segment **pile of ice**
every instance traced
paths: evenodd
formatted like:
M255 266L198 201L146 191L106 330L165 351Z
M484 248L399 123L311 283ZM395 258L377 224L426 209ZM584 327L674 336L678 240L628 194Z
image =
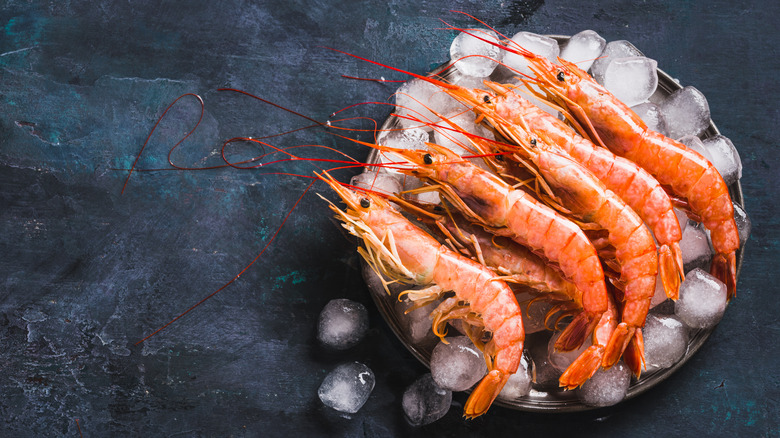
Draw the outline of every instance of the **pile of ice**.
M375 385L375 378L373 372L364 364L357 362L343 364L338 366L326 376L318 390L319 397L325 405L341 412L350 413L356 413L367 401Z
M325 346L338 350L345 350L358 344L364 337L368 328L368 311L362 304L346 299L335 299L328 302L319 315L317 339Z

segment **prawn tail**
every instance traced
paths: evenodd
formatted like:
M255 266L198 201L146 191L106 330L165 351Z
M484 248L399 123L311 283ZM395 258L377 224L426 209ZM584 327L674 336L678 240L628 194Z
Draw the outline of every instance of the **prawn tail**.
M601 365L602 360L604 353L604 346L592 345L581 354L564 372L559 379L559 386L571 390L575 389L591 378Z
M560 351L571 351L580 347L588 336L592 333L601 316L600 314L596 315L583 311L578 314L561 333L555 344L555 348Z
M468 419L472 419L485 413L499 394L503 388L511 374L505 373L499 370L495 369L488 372L473 391L467 400L464 407L464 417Z
M727 299L730 300L736 296L736 259L735 252L731 252L729 253L718 253L713 258L710 272L713 276L724 283L727 288Z
M642 370L646 368L646 365L644 357L644 346L642 330L637 328L635 334L631 341L628 345L623 355L623 360L638 380Z
M605 354L602 360L602 366L607 369L614 365L619 359L628 346L634 336L636 328L630 326L624 322L621 322L616 328L609 340L606 347Z
M660 275L663 287L667 297L677 301L679 294L680 281L684 280L684 273L680 248L676 241L670 245L663 245L659 247L658 252L659 258L658 260Z

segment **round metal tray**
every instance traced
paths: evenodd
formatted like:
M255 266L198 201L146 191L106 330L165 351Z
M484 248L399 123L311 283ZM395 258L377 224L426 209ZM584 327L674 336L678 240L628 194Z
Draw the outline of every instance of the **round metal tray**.
M493 404L519 410L538 412L571 412L591 410L599 408L584 404L578 398L575 391L568 391L555 387L534 385L529 395L511 400L497 398ZM708 329L691 330L687 351L682 359L671 367L643 373L639 380L633 378L624 401L637 396L647 391L670 376L690 359L701 347L713 331L715 327ZM377 307L387 323L402 343L420 362L429 367L433 346L420 346L413 343L409 334L402 329L403 325L399 319L398 313L394 308L396 297L388 295L384 290L372 290L371 295ZM666 96L683 87L663 70L658 69L658 88L654 96ZM740 181L729 186L729 191L732 201L744 207L743 196ZM711 119L709 126L700 137L707 138L721 134ZM740 247L736 254L738 278L744 256L744 248ZM386 130L396 126L397 119L391 116L384 123L381 129ZM373 150L368 159L369 164L379 162L378 151ZM561 43L568 40L568 36L548 35ZM434 71L431 76L441 72L445 65ZM373 282L366 280L370 287ZM447 72L452 72L456 69L448 69Z

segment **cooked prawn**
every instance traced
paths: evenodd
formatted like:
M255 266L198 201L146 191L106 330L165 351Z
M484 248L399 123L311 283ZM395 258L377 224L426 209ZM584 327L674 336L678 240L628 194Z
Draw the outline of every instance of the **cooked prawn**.
M595 249L582 230L575 224L523 191L516 190L496 176L478 167L445 148L429 143L429 151L397 149L379 145L370 145L380 150L393 153L407 160L415 166L402 171L416 177L432 182L447 199L471 220L491 228L492 232L508 237L558 265L564 276L573 282L582 293L583 309L566 328L558 340L558 349L569 351L579 347L590 333L607 307L607 293L602 266Z
M593 173L605 186L616 194L637 213L652 231L659 245L658 249L660 277L668 298L677 299L680 283L684 277L682 255L679 245L682 234L671 200L658 181L646 171L634 163L592 143L579 135L562 121L542 110L518 94L514 87L487 81L486 85L496 94L476 89L448 89L447 93L467 105L471 105L475 113L486 118L509 138L519 135L516 131L524 125L533 132L540 133Z
M437 241L392 208L388 201L372 193L359 194L344 187L326 173L321 178L348 204L345 212L331 203L330 207L347 230L362 239L364 245L358 251L377 272L398 281L420 285L430 285L427 289L408 294L414 300L436 300L446 291L454 291L456 300L446 299L435 312L441 313L436 320L441 321L448 318L448 314L463 318L471 325L478 324L480 329L490 333L491 339L482 346L489 371L472 392L464 407L464 417L471 418L484 414L498 395L511 374L515 373L520 363L525 337L520 308L511 289L489 269L451 250Z
M597 143L601 143L617 155L627 158L646 170L667 188L692 219L699 221L711 232L712 245L716 253L712 261L711 274L726 284L729 299L736 295L736 251L739 246L739 236L734 218L733 205L725 182L715 167L704 157L680 143L650 129L631 109L574 64L561 59L559 64L555 64L546 59L525 51L519 50L527 59L536 76L536 82L548 93L549 97L568 110L590 134Z

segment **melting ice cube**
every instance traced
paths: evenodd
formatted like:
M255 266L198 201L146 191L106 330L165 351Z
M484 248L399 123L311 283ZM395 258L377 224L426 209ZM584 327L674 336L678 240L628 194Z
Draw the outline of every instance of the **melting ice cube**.
M413 426L419 426L432 423L443 417L449 410L452 400L452 392L439 387L433 379L431 374L429 373L419 378L407 388L402 397L402 406L407 419Z
M431 311L435 309L439 302L437 301L407 313L405 312L415 304L410 300L404 300L400 301L396 300L395 308L403 331L409 335L412 343L415 345L433 345L438 338L432 331L432 324L433 320L430 316Z
M665 99L660 105L661 110L667 123L667 127L670 133L669 137L675 139L688 135L698 136L709 126L710 118L710 110L706 99L702 93L694 87L687 86L674 92Z
M710 328L719 322L725 310L727 298L726 285L708 273L698 268L686 274L686 278L680 287L680 297L675 304L675 314L685 324L693 328Z
M714 165L721 175L728 186L742 177L742 166L739 154L731 140L724 136L717 135L703 140L703 146L707 153L706 158Z
M664 316L648 315L643 330L645 358L647 371L670 367L679 361L686 352L688 343L688 331L686 327L680 320L673 316Z
M607 66L615 59L629 57L639 57L644 56L639 50L626 40L618 40L607 43L603 51L598 59L596 59L591 67L591 74L598 83L603 84L604 82L604 76Z
M573 35L561 50L560 55L561 58L571 62L576 63L578 67L585 71L590 69L595 60L601 55L606 45L606 40L592 30L585 30L577 34Z
M517 32L511 39L514 44L510 42L507 47L517 49L519 47L526 50L555 62L560 52L559 46L556 40L548 37L528 32ZM519 54L505 52L503 63L508 67L514 70L513 75L525 74L533 77L533 73L529 67L525 57Z
M630 108L646 123L650 129L668 137L668 132L665 121L658 105L651 102L645 102Z
M493 44L499 44L498 36L493 31L486 29L470 29L460 33L453 41L450 48L450 57L457 69L466 75L477 77L486 77L491 74L501 60L504 52L501 48ZM487 40L491 42L483 41Z
M339 365L325 377L318 391L319 397L324 404L340 412L355 413L363 406L368 399L375 385L375 378L373 372L364 364L356 362Z
M415 78L403 84L395 93L396 107L395 113L399 115L399 123L404 127L416 127L428 131L433 130L425 123L435 123L438 119L434 112L440 114L447 113L463 106L460 104L435 85L420 79ZM409 120L411 118L420 121Z
M500 391L499 397L505 400L513 400L527 395L530 391L532 383L532 378L529 363L524 354L516 372L510 376L501 392Z
M747 240L750 234L751 228L751 222L745 210L737 203L733 203L735 221L737 226L740 240L740 246L743 246Z
M321 312L319 318L317 337L322 344L333 349L340 350L351 348L362 340L368 330L368 314L366 308L362 304L346 299L335 299L328 302Z
M614 405L624 399L630 384L631 373L628 367L621 361L608 369L600 369L577 390L579 397L583 403L592 406L601 407Z
M605 68L603 82L604 87L625 104L629 106L633 106L646 101L654 93L658 83L657 61L643 57L614 58Z
M465 335L460 337L447 338L448 344L441 342L437 344L432 353L430 367L434 379L441 388L453 391L462 391L470 388L486 374L487 368L483 355Z
M683 232L680 244L684 266L684 270L686 273L691 270L698 267L708 269L712 256L712 252L708 236L699 223L693 222L688 222Z

